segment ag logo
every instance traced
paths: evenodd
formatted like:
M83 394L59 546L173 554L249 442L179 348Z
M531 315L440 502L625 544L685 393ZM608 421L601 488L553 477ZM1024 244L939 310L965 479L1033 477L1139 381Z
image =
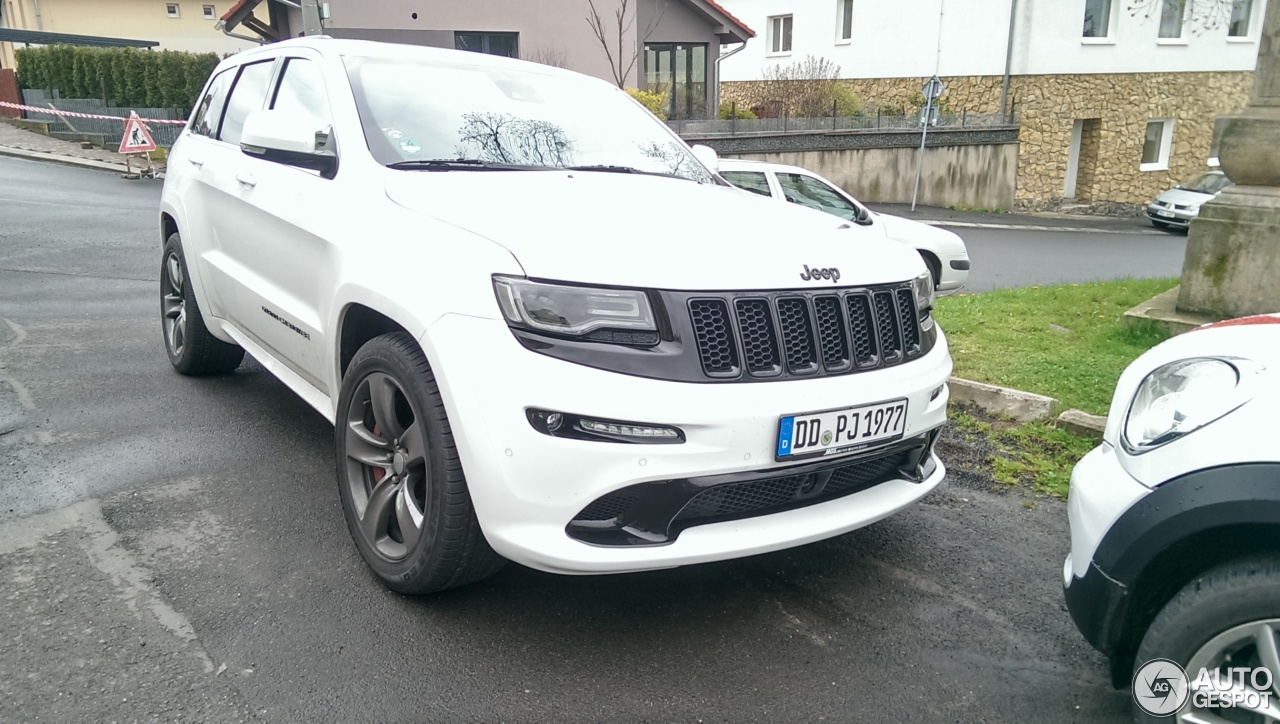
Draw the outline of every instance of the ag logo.
M1141 666L1136 672L1132 684L1132 694L1139 707L1148 714L1158 717L1169 716L1180 710L1187 700L1189 691L1189 680L1184 670L1179 664L1167 659L1155 659Z

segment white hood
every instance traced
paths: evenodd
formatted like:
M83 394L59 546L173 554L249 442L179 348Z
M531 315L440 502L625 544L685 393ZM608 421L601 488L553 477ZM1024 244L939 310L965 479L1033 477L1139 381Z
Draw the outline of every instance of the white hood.
M1210 194L1175 188L1163 192L1156 198L1169 204L1188 205L1197 205L1205 203L1215 197L1215 194Z
M736 189L655 176L583 172L539 171L394 171L386 184L387 197L400 205L481 236L508 248L530 277L573 282L684 290L771 289L800 288L833 282L802 280L804 268L839 269L841 286L907 281L926 270L918 255L907 247L881 239L879 232L846 223L840 219L745 194Z

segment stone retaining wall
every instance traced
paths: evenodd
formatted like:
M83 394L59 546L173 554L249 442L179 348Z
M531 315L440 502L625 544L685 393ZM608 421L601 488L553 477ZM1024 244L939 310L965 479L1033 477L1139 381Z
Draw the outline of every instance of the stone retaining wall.
M1207 169L1215 117L1239 112L1247 103L1252 82L1252 72L1205 72L1197 73L1166 73L1016 76L1011 79L1009 97L1020 124L1016 201L1021 209L1039 209L1062 202L1074 120L1097 119L1096 149L1085 149L1097 159L1077 174L1077 200L1084 202L1114 202L1139 205L1196 172ZM1002 80L1000 76L945 77L944 107L953 112L999 113ZM864 112L874 113L878 106L899 105L911 112L925 78L885 78L844 80L864 101ZM1143 172L1139 170L1147 121L1160 118L1175 118L1174 137L1168 170ZM769 82L726 82L721 88L722 100L746 107L758 106L778 94Z

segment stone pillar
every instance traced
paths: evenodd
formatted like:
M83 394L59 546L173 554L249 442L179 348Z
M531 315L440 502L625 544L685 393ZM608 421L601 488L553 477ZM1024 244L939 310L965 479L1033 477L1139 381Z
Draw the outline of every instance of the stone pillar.
M1268 0L1251 101L1241 114L1228 118L1221 137L1218 157L1223 171L1236 184L1205 205L1190 228L1177 306L1179 311L1211 314L1222 318L1280 311L1280 0Z

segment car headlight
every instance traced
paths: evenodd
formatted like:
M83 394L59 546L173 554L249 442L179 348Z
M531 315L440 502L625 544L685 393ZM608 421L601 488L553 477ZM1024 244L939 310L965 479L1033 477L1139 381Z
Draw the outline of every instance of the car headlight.
M543 283L508 277L495 277L493 281L496 296L505 317L510 325L537 331L584 338L588 340L629 344L656 344L659 340L655 315L647 294L643 290L595 288Z
M1200 209L1201 204L1192 204L1187 206L1187 211L1191 213L1197 213Z
M1241 378L1238 368L1225 360L1213 358L1191 358L1170 363L1156 369L1144 378L1130 404L1123 429L1123 440L1128 451L1133 454L1139 454L1162 446L1213 422L1240 406L1244 400L1235 392Z
M926 272L915 278L912 283L918 317L922 327L926 332L932 325L932 319L930 315L935 299L935 288L931 273Z

